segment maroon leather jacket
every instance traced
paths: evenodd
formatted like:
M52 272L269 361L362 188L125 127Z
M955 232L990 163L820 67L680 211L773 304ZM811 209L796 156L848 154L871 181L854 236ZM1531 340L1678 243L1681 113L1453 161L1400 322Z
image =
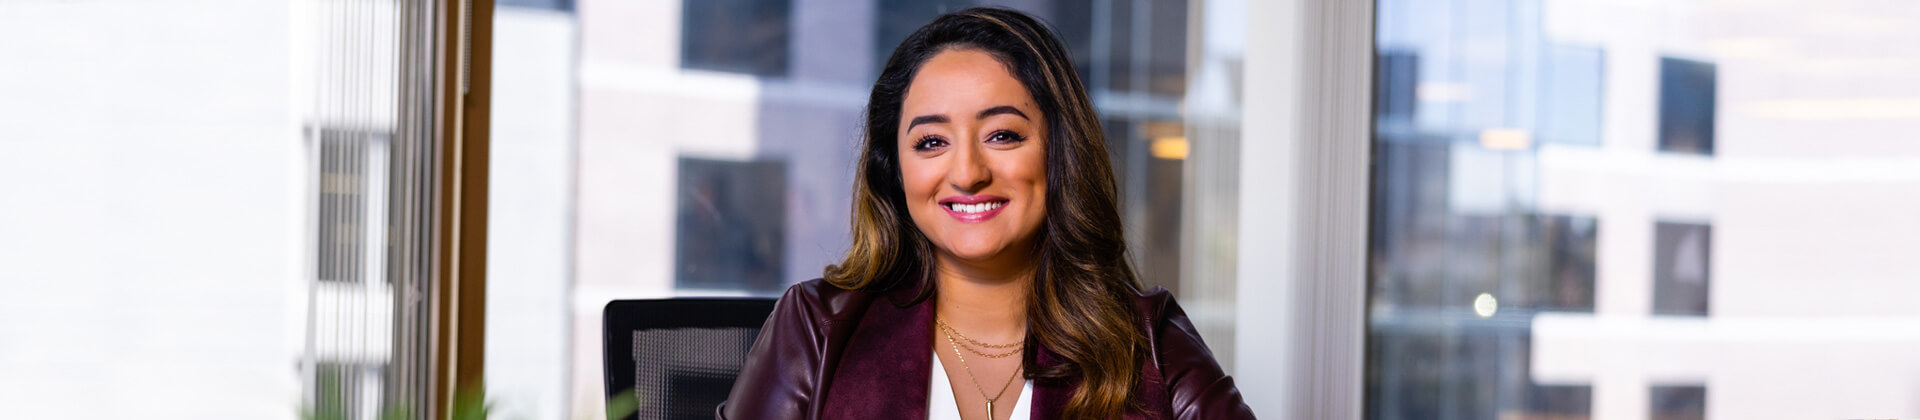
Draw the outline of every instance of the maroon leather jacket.
M777 304L752 347L729 399L716 410L719 419L927 419L928 393L931 377L932 305L925 301L913 302L918 287L898 287L888 292L847 291L817 279L791 286ZM1230 377L1224 374L1182 310L1165 290L1157 287L1133 300L1153 348L1142 368L1142 402L1147 411L1127 413L1126 419L1254 419ZM1076 385L1034 382L1030 417L1037 419L1057 419ZM1043 366L1061 361L1058 356L1038 347L1036 363Z

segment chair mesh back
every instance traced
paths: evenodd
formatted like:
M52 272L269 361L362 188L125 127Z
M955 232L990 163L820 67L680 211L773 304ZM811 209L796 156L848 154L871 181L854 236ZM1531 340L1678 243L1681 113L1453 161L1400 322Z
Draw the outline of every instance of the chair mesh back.
M760 328L677 328L633 331L634 384L635 400L639 402L637 419L712 419L716 407L727 398L746 356L758 333Z

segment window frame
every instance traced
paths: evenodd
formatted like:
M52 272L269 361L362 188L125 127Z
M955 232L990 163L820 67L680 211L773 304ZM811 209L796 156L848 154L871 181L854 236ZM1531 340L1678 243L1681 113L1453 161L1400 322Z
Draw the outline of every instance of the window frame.
M1366 359L1367 234L1372 156L1375 3L1370 0L1304 0L1293 2L1250 2L1245 74L1265 76L1245 78L1244 115L1240 192L1239 277L1235 333L1235 369L1244 372L1286 372L1281 375L1242 375L1237 380L1243 395L1263 396L1249 401L1259 413L1281 418L1360 419L1365 415L1364 395Z

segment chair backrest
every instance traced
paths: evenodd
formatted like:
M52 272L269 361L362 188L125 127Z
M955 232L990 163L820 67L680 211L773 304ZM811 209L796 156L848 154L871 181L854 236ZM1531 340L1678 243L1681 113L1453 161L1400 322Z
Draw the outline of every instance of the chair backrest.
M603 311L604 373L610 419L712 419L717 406L726 399L750 348L774 306L776 300L763 298L679 298L654 300L619 300L608 303ZM615 413L619 396L638 402L638 410L626 413Z

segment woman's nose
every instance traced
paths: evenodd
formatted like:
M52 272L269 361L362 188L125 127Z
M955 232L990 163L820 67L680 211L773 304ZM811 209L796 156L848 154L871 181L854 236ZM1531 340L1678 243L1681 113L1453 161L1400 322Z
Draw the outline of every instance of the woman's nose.
M991 174L986 161L986 157L979 142L967 141L955 148L957 153L949 169L948 181L958 190L969 193L977 192L987 186L991 180Z

